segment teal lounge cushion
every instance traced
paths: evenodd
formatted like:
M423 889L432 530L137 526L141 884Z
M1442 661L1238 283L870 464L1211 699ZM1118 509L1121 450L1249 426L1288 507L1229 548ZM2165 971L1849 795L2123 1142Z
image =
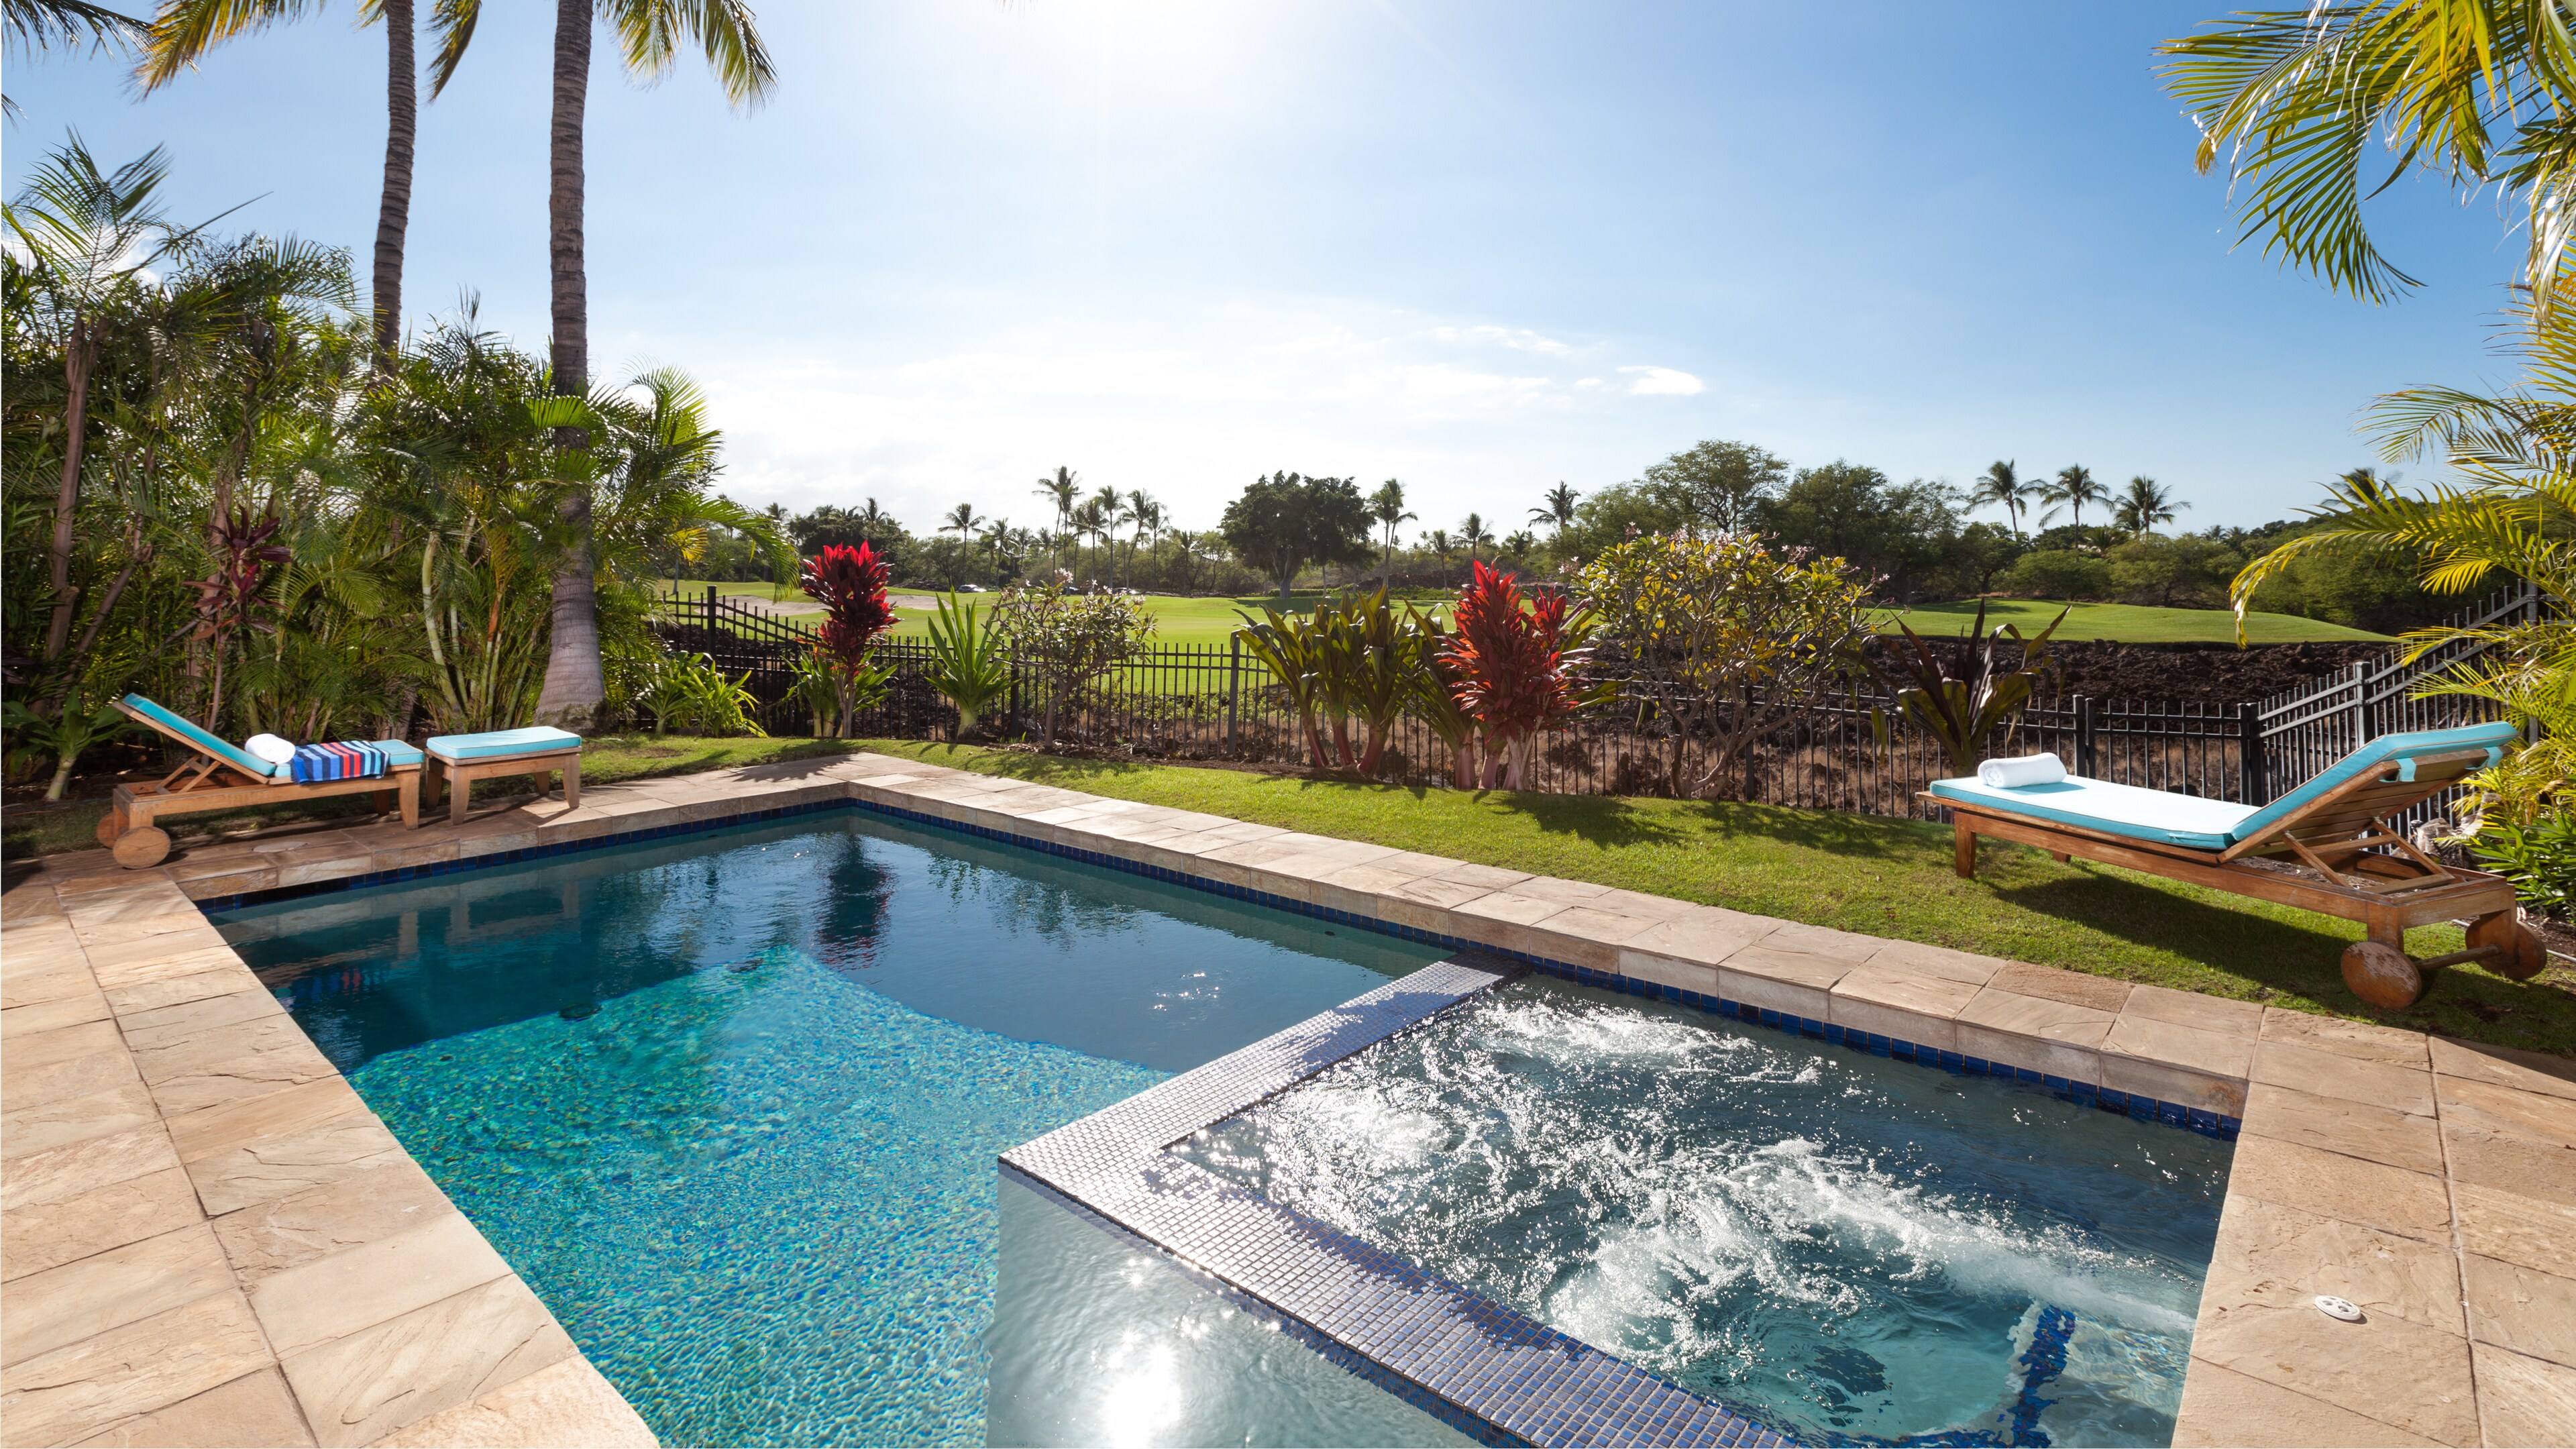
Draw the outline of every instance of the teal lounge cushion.
M385 754L391 768L419 767L423 762L423 754L419 749L404 742L387 739L373 742L374 747Z
M2376 738L2298 788L2260 808L2071 776L2059 784L2013 788L1988 788L1972 777L1934 781L1929 788L1934 796L2024 816L2193 849L2219 850L2267 833L2346 782L2396 763L2403 779L2411 777L2413 758L2476 749L2486 750L2489 763L2501 757L2502 748L2518 736L2517 726L2503 722L2441 730L2397 733Z
M427 740L428 753L444 761L457 762L560 752L580 748L581 737L575 733L548 727L529 728L437 737Z
M141 695L129 693L122 701L127 707L148 718L169 733L185 740L197 749L222 761L228 766L256 778L266 779L288 772L289 767L259 759L237 746L214 735L181 716Z
M2235 839L2231 832L2254 811L2244 805L2106 782L2075 775L2056 783L2021 787L1987 787L1973 777L1933 781L1929 789L1936 796L2008 813L2160 843L2205 850L2222 850Z

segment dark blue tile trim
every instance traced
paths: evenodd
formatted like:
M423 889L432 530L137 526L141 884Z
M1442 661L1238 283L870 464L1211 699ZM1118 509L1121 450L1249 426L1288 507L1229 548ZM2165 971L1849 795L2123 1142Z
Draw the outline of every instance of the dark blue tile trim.
M830 811L854 809L1014 846L1450 950L1479 952L1587 986L1639 995L1957 1073L1995 1076L2049 1092L2065 1100L2234 1141L2242 1121L2238 1118L1993 1063L1882 1036L1850 1032L1839 1026L1525 953L1500 951L1478 943L1107 854L887 804L845 796L768 809L309 884L200 900L200 909L212 912L621 846Z

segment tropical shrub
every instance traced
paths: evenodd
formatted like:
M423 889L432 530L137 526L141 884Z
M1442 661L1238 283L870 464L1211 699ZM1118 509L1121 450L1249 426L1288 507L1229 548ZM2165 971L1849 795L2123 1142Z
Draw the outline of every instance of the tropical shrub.
M936 616L930 623L931 666L927 681L958 710L960 736L973 731L979 719L1008 689L1010 663L1002 647L998 620L979 617L977 606L941 595Z
M1331 768L1333 761L1325 749L1319 721L1325 697L1325 633L1316 620L1262 604L1262 618L1235 631L1244 651L1266 667L1298 721L1299 736L1315 768Z
M1567 596L1558 590L1525 602L1515 579L1478 561L1453 608L1455 630L1443 642L1443 660L1455 673L1453 696L1461 710L1474 721L1483 753L1482 788L1520 789L1533 743L1540 734L1562 727L1579 704L1574 673L1586 653L1580 646L1588 621L1569 617Z
M59 802L79 755L93 744L112 737L132 727L126 717L110 703L87 709L74 700L58 716L39 716L15 698L0 703L0 718L4 718L13 743L18 749L51 756L54 767L44 799Z
M684 733L709 736L765 735L750 714L759 701L745 688L751 671L747 670L739 677L728 677L705 653L663 658L648 684L634 696L636 704L654 715L654 733L659 737L675 725Z
M1425 657L1418 615L1391 603L1384 588L1365 594L1353 593L1319 604L1307 618L1262 605L1262 618L1236 631L1246 652L1268 668L1299 720L1300 736L1315 767L1352 769L1373 776L1378 771L1394 727L1411 706L1422 684ZM1356 713L1366 734L1355 750L1350 726Z
M834 544L803 563L802 589L825 607L825 617L818 634L813 656L831 678L835 705L831 737L847 737L859 710L862 679L869 669L871 652L895 620L886 598L887 569L866 543L853 548Z
M1408 623L1415 638L1421 667L1411 676L1407 706L1439 742L1450 763L1454 788L1474 789L1477 776L1474 755L1477 738L1477 724L1459 701L1461 678L1450 658L1454 642L1440 620L1407 607Z
M2006 739L2048 667L2047 642L2069 613L2065 610L2036 636L2023 641L2016 626L2004 624L1989 634L1984 627L1987 606L1981 598L1973 624L1966 633L1936 649L1900 618L1898 622L1907 647L1895 651L1892 666L1868 659L1868 669L1894 697L1902 714L1924 729L1943 750L1953 778L1974 775L1990 740L2001 730ZM1871 722L1883 748L1890 734L1884 713L1874 708ZM2014 668L2002 669L2000 650L2008 637L2013 642Z
M2482 864L2514 881L2518 900L2524 907L2565 920L2576 905L2576 814L2561 810L2524 825L2500 819L2487 822L2473 839L2471 848Z
M1154 620L1139 599L1116 595L1078 593L1060 579L1008 591L996 606L996 625L1008 649L1031 675L1038 692L1041 742L1052 747L1065 717L1081 708L1154 629Z
M1775 551L1755 536L1642 536L1607 550L1581 571L1577 583L1595 620L1590 666L1614 697L1637 707L1642 725L1658 729L1665 742L1665 785L1674 796L1688 799L1714 790L1730 797L1742 792L1757 742L1793 709L1800 696L1848 673L1869 630L1862 608L1864 584L1839 558L1815 558L1801 551ZM1698 764L1690 762L1693 741L1702 746Z

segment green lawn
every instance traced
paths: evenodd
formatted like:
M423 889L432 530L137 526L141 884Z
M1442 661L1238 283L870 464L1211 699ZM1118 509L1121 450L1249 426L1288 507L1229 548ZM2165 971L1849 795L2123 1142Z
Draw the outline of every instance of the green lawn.
M2161 608L2113 604L2075 604L2056 637L2068 640L2101 640L2138 643L2234 643L2233 614L2223 609ZM1156 640L1161 643L1223 646L1246 611L1258 616L1259 605L1276 602L1274 595L1231 598L1144 596L1157 621ZM2255 612L2248 619L2248 636L2253 643L2333 642L2384 642L2387 636L2294 616ZM1919 633L1929 637L1958 635L1973 623L1977 605L1974 600L1916 606L1900 615ZM1988 600L1988 628L2011 622L2027 635L2047 626L2064 606L2043 600ZM897 608L897 635L924 635L932 610ZM720 594L774 597L771 584L717 583ZM1899 610L1878 611L1875 624L1881 632L1895 633ZM1291 597L1294 608L1308 609L1326 594L1306 591ZM1448 597L1439 591L1410 591L1415 602L1426 607ZM706 581L682 581L683 597L703 597ZM989 606L993 595L958 596Z
M2514 983L2471 966L2444 971L2424 1001L2404 1013L2383 1013L2360 1002L2340 982L2338 953L2360 930L2349 923L2089 863L2059 864L2040 851L1986 842L1978 879L1961 882L1952 872L1950 830L1923 822L1771 807L1666 800L1452 791L1314 781L1235 770L1083 760L939 744L869 741L870 749L955 767L1701 902L1773 917L1965 949L2096 974L2576 1056L2576 969L2561 961L2533 983ZM2414 932L2409 945L2419 956L2459 949L2457 928Z
M2113 604L2075 604L2055 638L2140 643L2234 643L2233 615L2228 610L2167 608ZM2308 642L2388 642L2388 636L2295 616L2257 612L2249 615L2247 632L2250 642L2261 644ZM1974 622L1977 604L1971 601L1920 605L1901 614L1909 626L1926 638L1964 633ZM1987 602L1987 628L2010 623L2027 635L2046 627L2066 605L2047 601L1994 599ZM1896 633L1897 610L1880 613L1877 626L1881 633Z

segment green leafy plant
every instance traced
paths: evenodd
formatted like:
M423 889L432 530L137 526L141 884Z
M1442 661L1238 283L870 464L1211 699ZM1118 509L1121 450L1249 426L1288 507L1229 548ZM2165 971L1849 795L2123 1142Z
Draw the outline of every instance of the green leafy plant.
M1870 672L1893 695L1902 714L1927 731L1941 747L1955 776L1975 775L1989 740L2002 730L2006 740L2049 665L2046 644L2070 612L2064 609L2047 627L2025 641L2015 626L2006 623L1988 634L1984 627L1986 605L1982 598L1969 632L1935 647L1898 619L1907 647L1896 651L1892 667L1870 660ZM1885 711L1872 709L1872 726L1882 748L1888 746L1891 731ZM2000 650L2007 637L2017 646L2018 666L2009 670L2002 668Z
M1449 659L1453 641L1438 619L1407 607L1408 621L1416 640L1421 668L1412 675L1406 704L1410 712L1427 727L1449 757L1454 788L1469 789L1476 787L1475 747L1477 739L1477 722L1459 702L1460 675Z
M752 671L746 670L740 677L728 677L707 654L664 659L634 700L655 716L655 735L664 735L673 724L688 733L713 736L766 736L750 715L758 700L745 687Z
M958 710L960 736L973 731L979 719L1008 689L1010 668L997 619L980 619L976 605L941 595L936 616L929 624L932 662L927 681Z
M76 700L67 702L62 714L52 717L38 715L13 698L0 705L0 719L4 719L13 747L52 755L55 767L44 798L48 801L60 801L79 756L89 747L126 731L131 723L110 703L86 710Z
M1267 668L1299 720L1300 737L1315 768L1332 768L1333 760L1325 749L1319 719L1325 696L1325 639L1314 620L1264 604L1260 621L1249 621L1235 633L1245 652Z
M2471 842L2471 850L2483 864L2514 881L2517 897L2524 907L2565 919L2576 902L2576 814L2559 810L2526 825L2498 819L2485 822Z
M1392 604L1382 586L1371 594L1347 593L1336 602L1317 606L1316 619L1322 634L1326 702L1334 711L1334 741L1340 764L1372 777L1377 773L1396 722L1402 717L1423 673L1422 639L1409 612ZM1349 736L1348 719L1357 714L1366 734L1355 758Z

